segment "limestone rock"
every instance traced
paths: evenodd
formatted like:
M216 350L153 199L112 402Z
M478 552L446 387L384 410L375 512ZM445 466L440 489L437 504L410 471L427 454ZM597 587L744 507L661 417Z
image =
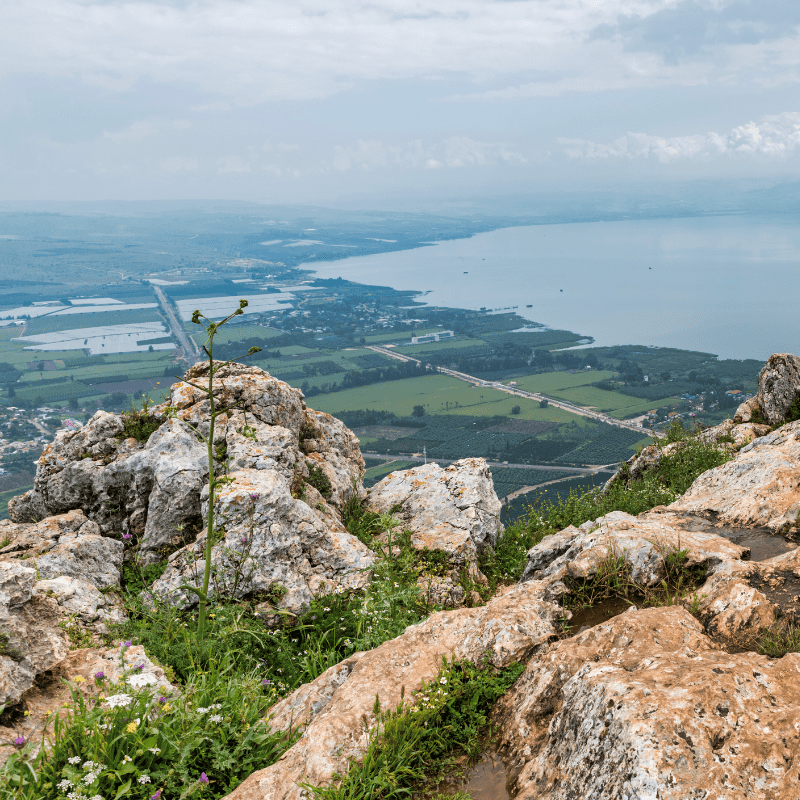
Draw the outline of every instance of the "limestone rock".
M496 495L489 470L484 459L469 458L458 461L444 468L433 463L390 474L371 489L369 499L370 508L380 513L392 511L403 527L412 533L411 544L417 549L444 550L453 564L475 564L478 555L490 546L494 546L503 527L500 521L501 505Z
M635 517L622 511L616 511L577 527L570 526L555 534L546 537L529 551L521 580L561 581L566 577L584 579L594 575L611 554L622 558L629 564L633 581L645 586L657 586L665 578L665 559L671 552L686 550L686 566L706 565L712 570L727 562L740 559L747 553L747 549L716 534L710 524L701 519L655 511Z
M119 586L124 547L122 541L100 535L99 527L79 510L74 510L67 513L47 518L37 523L14 523L7 521L0 522L0 535L7 543L0 551L0 561L12 558L23 559L38 572L39 578L46 579L69 576L102 589Z
M734 459L700 475L684 495L668 507L672 510L710 515L719 523L739 526L767 527L775 531L795 523L800 512L800 422L791 422L767 435L755 439L741 449Z
M766 364L759 374L757 395L739 407L734 418L736 422L750 422L753 414L757 408L766 423L774 425L784 422L791 407L800 401L800 358L791 354L780 353L771 355Z
M800 670L800 654L792 653L777 661L753 653L731 654L722 651L705 636L699 623L679 607L631 611L554 646L530 662L526 672L499 703L495 714L499 735L499 750L509 770L511 795L517 800L565 800L580 797L650 800L683 800L702 797L714 800L770 800L796 797L800 766L796 756L797 731L800 727L800 700L797 677Z
M557 606L542 599L540 585L531 583L516 586L480 608L438 612L420 624L409 627L404 634L366 653L356 655L323 673L317 680L298 689L274 707L271 723L276 730L298 725L305 729L300 739L277 763L252 775L228 796L229 800L298 800L302 795L298 782L306 781L315 786L328 783L335 772L344 772L350 758L359 758L366 745L365 728L375 725L373 710L377 694L382 709L395 708L404 692L406 702L410 702L413 692L438 674L442 658L478 661L488 651L492 663L498 668L527 657L555 634L554 623L561 613Z
M274 605L295 615L306 610L315 595L363 587L369 579L369 569L374 562L374 554L338 522L334 528L332 515L326 515L327 525L309 504L291 496L290 487L280 470L270 469L243 469L235 472L236 482L220 488L216 514L225 537L213 548L214 573L211 585L212 592L238 597L262 593L274 595ZM181 605L195 604L198 598L180 587L185 584L199 586L203 582L205 536L201 535L196 542L170 555L168 568L152 587L152 592ZM317 493L316 502L322 505L323 499Z
M39 674L54 667L64 658L68 650L67 636L59 626L61 616L57 605L49 598L34 594L35 570L18 562L0 562L0 704L17 704L24 692L30 689Z
M127 617L120 603L115 602L112 595L104 595L93 584L81 579L64 575L55 578L37 581L33 590L34 595L42 594L53 598L66 614L75 614L86 624L97 623L119 623L125 621Z

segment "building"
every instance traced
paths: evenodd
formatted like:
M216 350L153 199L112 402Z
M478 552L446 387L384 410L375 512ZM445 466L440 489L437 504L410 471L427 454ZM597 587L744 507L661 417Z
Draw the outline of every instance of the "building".
M435 332L420 336L412 336L411 340L411 344L420 344L443 341L454 337L454 333L451 329L446 331Z

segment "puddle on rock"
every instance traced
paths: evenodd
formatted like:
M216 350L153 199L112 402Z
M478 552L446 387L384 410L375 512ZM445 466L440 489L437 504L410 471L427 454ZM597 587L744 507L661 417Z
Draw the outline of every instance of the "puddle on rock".
M796 544L766 528L734 528L724 527L714 529L713 532L739 545L750 549L749 561L757 562L767 560L796 548Z
M497 754L492 752L485 752L477 763L467 771L465 775L457 780L446 780L437 787L437 793L453 793L460 791L465 793L475 800L509 800L509 796L506 786L507 776L503 762Z
M577 634L584 630L607 621L630 608L634 604L622 598L614 598L600 602L593 606L583 608L573 611L571 620L567 623L568 627L568 635Z

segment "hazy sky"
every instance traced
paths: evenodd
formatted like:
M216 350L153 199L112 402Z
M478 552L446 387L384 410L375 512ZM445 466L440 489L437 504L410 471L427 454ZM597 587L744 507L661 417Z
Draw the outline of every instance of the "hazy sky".
M795 180L800 173L800 0L287 0L158 0L0 0L0 199L233 198L280 202L321 202L350 193L529 190L552 186L557 179L574 186L617 178L655 180L700 177L770 177Z

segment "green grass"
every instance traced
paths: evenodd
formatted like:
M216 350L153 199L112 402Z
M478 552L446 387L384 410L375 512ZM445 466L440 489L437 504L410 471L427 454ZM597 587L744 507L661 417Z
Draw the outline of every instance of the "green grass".
M580 386L584 386L611 378L615 373L605 370L584 370L580 372L568 372L564 371L543 373L527 376L516 377L512 380L517 382L519 388L527 391L541 393L549 393Z
M437 342L432 342L393 348L397 353L419 358L424 354L433 353L440 355L449 350L457 351L466 348L477 347L481 347L486 345L485 341L481 339L456 336L454 339Z
M666 397L656 400L643 400L619 393L596 388L592 386L581 386L573 388L548 392L553 398L566 400L575 404L594 409L618 418L635 414L642 414L652 409L665 405L680 402L679 398L671 397Z

